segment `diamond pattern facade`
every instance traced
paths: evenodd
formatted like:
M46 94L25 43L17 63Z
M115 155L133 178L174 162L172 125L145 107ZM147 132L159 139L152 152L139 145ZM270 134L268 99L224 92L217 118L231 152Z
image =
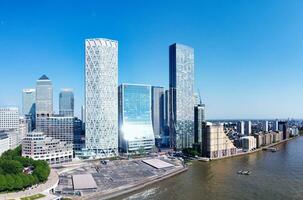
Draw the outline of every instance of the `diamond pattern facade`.
M170 132L170 143L171 147L178 149L186 148L190 148L194 142L194 49L190 47L180 44L174 44L169 47L170 77Z
M86 133L86 138L85 145L87 151L98 157L110 157L118 155L118 43L119 42L107 39L89 39L85 41L86 64L85 75L85 89L86 125L85 129Z

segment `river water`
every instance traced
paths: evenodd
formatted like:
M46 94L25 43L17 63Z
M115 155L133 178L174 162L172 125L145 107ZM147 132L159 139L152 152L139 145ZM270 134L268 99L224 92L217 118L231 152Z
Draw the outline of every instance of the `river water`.
M303 200L303 137L299 137L295 139L282 144L278 145L278 151L274 153L270 152L260 151L256 153L239 157L225 159L206 163L197 161L192 164L187 172L181 174L150 186L130 194L117 198L127 200L152 200L156 199L171 200L189 200L193 199L210 200L299 200ZM248 176L236 174L238 170L251 170L252 174Z

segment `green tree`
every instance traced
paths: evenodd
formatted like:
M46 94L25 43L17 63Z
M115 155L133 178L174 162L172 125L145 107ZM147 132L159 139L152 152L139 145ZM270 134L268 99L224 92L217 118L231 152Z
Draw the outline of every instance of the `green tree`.
M23 169L23 167L21 163L17 161L11 160L2 160L0 163L0 167L2 170L4 174L14 174L21 173Z

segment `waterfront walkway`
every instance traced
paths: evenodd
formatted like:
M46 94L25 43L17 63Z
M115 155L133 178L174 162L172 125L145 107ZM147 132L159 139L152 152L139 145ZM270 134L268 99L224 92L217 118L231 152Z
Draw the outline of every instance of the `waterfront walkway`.
M11 199L18 200L23 197L25 197L37 194L41 194L48 195L44 198L41 198L41 200L45 199L49 199L49 191L57 186L59 179L57 171L53 169L51 169L51 171L47 181L44 183L40 184L35 187L33 186L30 188L26 190L17 192L11 193L0 194L0 200L7 200Z

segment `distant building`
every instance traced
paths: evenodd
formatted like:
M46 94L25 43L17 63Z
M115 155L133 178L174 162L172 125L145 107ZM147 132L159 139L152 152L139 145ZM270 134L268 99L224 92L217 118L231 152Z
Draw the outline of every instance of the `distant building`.
M169 118L170 126L169 124L170 132L170 146L176 149L191 148L194 142L194 77L194 49L188 46L180 44L174 44L169 47L169 74L170 102L170 120Z
M85 64L86 64L85 71L85 112L86 110L85 119L85 146L88 154L94 157L112 157L118 155L118 42L113 40L105 39L87 39L85 42L85 54L86 59Z
M51 116L53 113L53 89L51 80L45 75L43 75L37 80L36 85L36 129L38 129L39 130L43 124L43 118Z
M38 132L34 131L27 134L27 135L23 141L22 146L22 156L31 158L35 160L44 160L48 162L50 164L57 164L72 161L73 155L73 149L71 144L67 144L57 139L53 139L52 137L48 137L42 132Z
M62 89L59 94L59 114L63 116L68 116L73 117L74 115L74 94L72 89Z
M245 152L254 150L258 147L257 146L256 138L252 136L244 136L246 137L241 137L242 148Z
M282 131L283 135L283 140L288 139L289 138L289 134L288 130L287 123L286 121L279 121L278 123L279 131Z
M64 116L58 115L55 115L41 119L42 121L41 126L38 131L42 132L47 136L51 137L55 139L58 139L63 142L73 145L75 141L74 136L78 137L76 141L77 141L77 148L79 148L79 136L81 139L82 131L82 122L75 117Z
M160 143L161 142L160 139L162 135L164 124L164 88L162 87L153 86L151 87L152 93L152 119L154 134L155 134L156 144Z
M76 118L74 118L73 127L73 147L74 151L79 151L77 152L83 151L81 150L85 148L85 136L84 131L82 127L83 126L83 122L80 120Z
M85 121L86 123L85 114L85 106L81 106L81 116L82 126L82 130L85 131Z
M273 131L279 131L279 127L278 122L280 121L276 120L273 122Z
M0 130L3 129L14 129L19 130L19 111L18 107L0 107Z
M8 150L9 150L9 138L7 134L8 133L6 133L2 131L0 131L0 155L1 157L2 153Z
M202 148L202 155L203 157L207 157L211 159L214 159L229 156L237 154L237 150L233 143L224 132L224 126L221 124L219 124L203 123L203 127Z
M162 146L170 147L170 141L169 124L169 110L170 112L169 105L169 101L170 103L169 96L169 90L165 90L164 97L164 122L163 129L162 142Z
M123 84L119 86L119 147L121 151L128 153L134 153L142 149L149 151L153 148L155 144L155 140L152 123L151 86L146 85L130 84Z
M31 127L30 128L31 130L35 128L35 124L36 106L36 90L34 89L23 89L22 92L22 114L27 118L30 123Z
M239 121L237 124L237 132L242 135L245 135L245 125L244 121Z
M194 125L195 139L195 143L202 143L202 122L205 122L205 105L203 104L195 106L194 111Z
M268 126L269 128L268 121L266 120L264 121L262 121L262 131L267 132L269 131Z
M252 126L251 128L252 124L251 121L245 121L245 123L244 128L245 126L244 130L244 134L247 136L251 135L252 133Z

